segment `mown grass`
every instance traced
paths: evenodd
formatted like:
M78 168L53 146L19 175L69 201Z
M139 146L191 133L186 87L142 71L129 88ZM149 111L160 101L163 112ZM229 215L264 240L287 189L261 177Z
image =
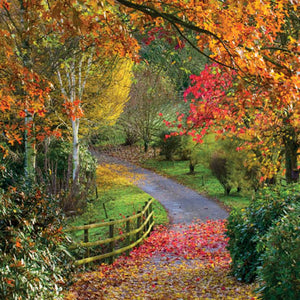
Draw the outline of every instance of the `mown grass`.
M98 174L98 196L88 202L82 214L69 219L67 223L67 227L79 226L81 225L108 221L112 219L115 220L131 216L135 214L142 209L146 201L150 199L149 195L136 187L130 179L127 180L126 176L130 176L130 174L125 174L123 169L116 169L116 167L111 165L105 165ZM155 200L153 205L154 213L154 218L155 224L166 224L169 222L167 213L161 204ZM103 239L108 237L108 227L100 227L89 231L89 240L92 241L99 239ZM70 233L72 239L76 242L83 241L83 230L79 231L74 231ZM124 231L125 227L125 223L124 226L115 227L116 233L121 230ZM102 177L106 174L106 178Z
M204 166L200 164L195 166L195 174L189 174L189 161L173 161L157 160L151 159L143 162L143 166L147 168L151 169L175 179L179 182L210 198L219 200L221 202L230 209L233 208L242 208L246 206L250 203L251 196L251 192L247 191L238 192L233 190L229 196L225 195L223 188L217 179L212 175L210 170Z

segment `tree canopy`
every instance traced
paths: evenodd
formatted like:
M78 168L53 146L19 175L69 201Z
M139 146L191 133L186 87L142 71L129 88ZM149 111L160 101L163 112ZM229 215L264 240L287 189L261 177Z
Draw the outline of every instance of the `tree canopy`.
M264 163L266 176L269 177L277 171L278 165L272 163L269 153L280 145L278 157L285 157L287 180L290 182L298 179L297 153L299 146L299 68L300 64L299 55L299 7L295 1L286 0L278 1L221 1L216 0L200 1L169 1L151 2L119 0L119 3L127 7L127 12L131 17L132 22L139 24L144 20L141 14L145 14L155 22L157 26L168 26L176 33L180 39L191 46L218 66L204 70L199 77L192 76L193 86L185 92L193 95L190 112L187 118L189 123L185 129L192 133L199 142L204 134L211 125L217 125L219 133L229 132L245 139L244 147L255 149L255 156L260 158ZM197 42L192 42L188 34L192 31L196 34Z
M95 54L128 56L138 61L139 45L135 37L137 31L149 35L150 40L161 39L168 39L168 35L154 34L153 28L164 28L177 42L179 48L188 45L221 68L215 75L220 74L218 81L224 76L229 76L233 84L229 92L224 90L227 97L218 97L222 112L214 121L220 120L222 114L222 129L229 129L235 134L245 131L251 141L255 141L255 147L260 144L259 155L264 155L274 143L280 143L282 147L280 155L285 157L288 182L297 178L297 153L299 146L299 52L299 8L297 1L289 0L271 1L216 0L196 1L145 1L109 0L100 2L91 0L81 1L70 0L48 1L11 1L1 0L1 30L0 39L3 46L1 50L1 102L0 109L6 115L15 107L14 115L25 118L24 126L17 126L30 137L35 116L46 116L45 103L52 88L50 77L45 75L45 49L58 43L65 44L76 43L81 52L91 47L95 47ZM10 143L23 140L14 120L13 122L1 122L1 128ZM203 115L203 95L196 94L195 102L191 107L191 113ZM195 133L197 138L201 140L201 129ZM194 84L200 78L193 77ZM61 61L61 57L57 56L57 61ZM204 129L210 124L204 123ZM198 125L190 126L196 129ZM210 101L207 97L204 101Z

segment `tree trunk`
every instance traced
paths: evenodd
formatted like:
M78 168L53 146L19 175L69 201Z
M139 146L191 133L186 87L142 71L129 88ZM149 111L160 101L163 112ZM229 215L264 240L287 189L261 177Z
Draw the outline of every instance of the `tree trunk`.
M286 175L286 179L287 183L290 183L297 182L299 178L299 173L297 161L297 155L298 145L291 143L292 144L286 146L285 153L285 157Z
M189 168L190 170L190 174L194 174L195 172L195 166L190 160Z
M72 123L72 135L73 139L72 148L72 154L73 166L72 175L73 181L77 181L78 180L79 170L79 151L80 153L79 144L78 134L79 124L79 119L75 118L77 119L71 121Z
M144 152L147 153L148 151L149 145L149 141L146 139L144 139Z
M26 182L30 184L35 181L36 154L35 142L34 131L34 126L32 129L33 134L29 137L27 127L33 126L33 117L29 114L28 110L27 101L26 101L25 112L26 116L24 122L25 126L24 139L25 156L24 159L24 173ZM30 58L31 54L31 48L29 35L27 34L22 35L21 48L20 56L22 60L24 67L28 69L28 71L32 71L32 62ZM29 29L29 25L26 21L26 17L27 9L24 1L19 1L21 15L22 33L26 33ZM26 92L23 88L20 92L20 96L26 96Z
M25 156L24 161L24 168L25 178L27 183L31 183L35 181L35 177L36 157L36 153L35 144L33 140L34 139L33 137L29 137L28 134L27 130L25 130L24 137ZM32 118L26 115L25 120L25 128L32 120Z
M297 136L294 128L292 127L288 127L285 131L285 137L286 137L284 141L285 147L285 159L286 175L286 179L287 183L290 183L297 182L299 178L299 173L297 159L297 153L299 146L297 142Z

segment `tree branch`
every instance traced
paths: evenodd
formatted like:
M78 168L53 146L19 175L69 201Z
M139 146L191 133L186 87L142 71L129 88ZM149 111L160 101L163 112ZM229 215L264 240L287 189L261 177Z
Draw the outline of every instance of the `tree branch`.
M208 30L199 27L191 23L189 23L169 13L161 12L152 7L135 3L125 0L117 0L118 3L127 7L135 9L144 13L150 16L155 19L157 18L161 18L167 21L176 28L184 39L195 49L203 55L215 62L229 68L234 69L236 68L228 65L224 65L224 64L206 55L196 46L190 41L188 41L188 38L179 30L178 25L190 30L207 35L212 37L221 43L224 48L231 58L233 57L226 45L224 41L214 33Z

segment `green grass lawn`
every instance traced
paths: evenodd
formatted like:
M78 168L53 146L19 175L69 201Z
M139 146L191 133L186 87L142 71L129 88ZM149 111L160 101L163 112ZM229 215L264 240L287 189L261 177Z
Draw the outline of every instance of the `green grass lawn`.
M86 211L81 215L69 219L66 226L78 226L91 223L95 223L108 221L111 219L117 220L134 214L141 210L146 201L151 197L133 185L123 186L116 186L103 193L99 192L99 198L88 203ZM155 224L168 224L168 218L167 213L161 204L155 200L153 208L154 210L154 216ZM108 228L97 228L89 231L90 241L93 241L97 239L102 239L108 237ZM83 230L79 231L71 232L71 236L74 241L83 241ZM123 228L116 228L117 231ZM104 208L106 208L106 214ZM105 217L107 212L107 218Z
M156 171L163 175L166 175L177 180L179 182L210 198L219 200L223 203L229 208L241 208L246 206L249 204L251 197L251 193L231 191L230 195L228 196L224 194L224 189L216 178L212 175L210 170L199 164L195 168L195 174L189 174L189 161L173 161L155 160L151 159L144 162L143 165L145 167Z

